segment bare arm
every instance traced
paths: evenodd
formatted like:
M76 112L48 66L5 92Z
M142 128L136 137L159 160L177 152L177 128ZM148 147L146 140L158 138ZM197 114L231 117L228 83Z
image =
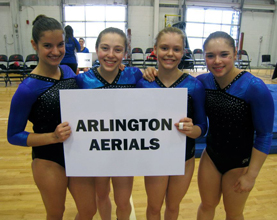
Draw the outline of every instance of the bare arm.
M71 133L71 129L68 123L69 122L63 122L57 126L54 132L46 133L40 133L42 134L34 133L30 133L28 136L27 141L27 145L29 146L33 146L33 147L51 144L64 142L70 135Z
M254 186L255 182L256 179L261 169L261 168L265 161L267 156L268 155L264 153L254 148L253 147L251 159L249 166L248 171L238 179L234 186L235 188L235 192L241 193L244 192L250 192Z
M158 71L153 67L147 67L143 73L143 78L150 82L154 81L156 76L158 75Z

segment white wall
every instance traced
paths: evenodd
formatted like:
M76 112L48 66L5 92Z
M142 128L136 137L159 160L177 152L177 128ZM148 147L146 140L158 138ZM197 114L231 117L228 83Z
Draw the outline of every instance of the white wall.
M138 47L142 48L144 52L148 47L153 47L154 41L153 31L154 27L154 14L153 16L154 8L151 6L129 6L128 9L128 26L131 30L131 48Z
M10 2L10 6L5 6L0 4L0 17L1 21L0 26L0 54L5 54L10 55L14 53L21 53L25 56L34 52L30 44L32 24L31 24L37 15L42 14L53 17L60 21L61 15L60 7L57 0L48 1L52 6L46 6L46 1L41 5L42 1L26 0L22 1L14 0L0 0L0 2ZM244 11L242 17L242 22L241 31L244 32L244 44L243 48L247 50L252 61L251 66L254 67L259 66L261 61L259 61L261 54L267 53L271 54L272 62L277 62L277 12L258 12L254 11ZM149 47L153 46L155 37L153 33L154 25L154 8L153 1L139 0L129 0L128 13L128 28L131 28L132 36L132 47L140 47L144 50ZM159 20L158 29L161 30L164 26L164 14L178 14L178 8L166 7L159 7ZM16 34L14 26L18 22L18 34ZM255 0L247 0L246 3L255 2ZM263 36L263 42L259 42L261 36ZM175 1L166 1L172 4ZM36 1L36 6L31 5ZM160 0L160 4L165 1ZM28 19L29 24L25 23ZM25 4L22 6L23 1ZM6 37L6 44L5 41L5 35Z
M271 34L273 18L274 14L266 12L248 12L243 12L241 28L241 32L244 32L244 38L243 49L247 51L249 56L251 60L251 66L254 67L260 66L261 62L261 54L270 54L272 45L270 44L271 40L272 32ZM260 38L263 40L260 42Z
M4 54L5 55L14 53L15 49L14 46L14 42L12 30L12 23L11 18L10 7L8 6L1 6L0 9L0 22L1 20L0 27L1 31L0 32L0 54Z
M32 23L36 17L40 14L44 14L50 17L52 17L60 21L60 10L59 6L23 6L19 14L21 19L20 20L20 31L21 47L21 51L20 53L25 57L29 54L35 53L35 52L32 47L30 41L32 38ZM27 24L27 21L29 21L29 24Z
M153 47L155 41L154 30L154 6L129 6L128 9L128 26L131 30L132 36L131 44L132 48L137 47L139 47L142 48L144 52L148 47ZM178 14L178 8L160 7L159 10L159 18L158 31L162 30L164 27L165 14Z

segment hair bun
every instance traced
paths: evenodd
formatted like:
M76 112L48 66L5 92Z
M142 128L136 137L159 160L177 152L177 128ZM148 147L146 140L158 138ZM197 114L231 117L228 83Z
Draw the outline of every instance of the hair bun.
M33 25L38 21L43 18L46 18L48 16L41 14L39 15L38 15L32 23L32 25Z

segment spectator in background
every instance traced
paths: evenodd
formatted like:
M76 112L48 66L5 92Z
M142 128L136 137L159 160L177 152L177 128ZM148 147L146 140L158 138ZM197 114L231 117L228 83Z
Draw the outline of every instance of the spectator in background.
M79 43L81 48L80 52L85 53L89 53L88 47L87 49L84 45L85 43L85 42L84 38L79 38Z
M71 26L67 25L65 28L66 35L65 39L65 43L66 51L65 55L62 61L61 60L61 65L68 65L74 72L76 75L78 65L77 61L76 52L80 52L81 48L79 43L75 37L74 38L73 30Z
M84 38L79 38L79 43L81 48L80 52L83 53L89 53L88 47L87 49L84 45L85 43L85 42ZM87 67L83 68L78 68L77 71L76 75L78 75L80 73L86 72L90 69Z

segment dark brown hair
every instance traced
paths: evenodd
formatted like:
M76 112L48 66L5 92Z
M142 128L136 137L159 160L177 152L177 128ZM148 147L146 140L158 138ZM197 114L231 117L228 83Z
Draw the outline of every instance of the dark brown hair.
M38 44L38 42L43 34L43 32L51 30L51 31L56 30L62 30L64 34L64 32L63 28L60 22L59 23L56 19L43 15L38 15L34 21L33 22L32 37L35 43Z
M221 31L218 31L211 33L206 39L203 45L203 49L205 52L206 46L209 42L210 40L214 39L221 38L225 39L227 44L232 47L234 52L236 51L235 45L235 41L234 40L230 35L225 32Z
M99 46L101 39L104 34L111 33L115 33L120 35L124 40L125 52L127 51L127 38L125 33L120 29L112 27L108 27L110 28L107 28L100 32L100 34L99 34L97 39L96 42L95 48L97 49Z

